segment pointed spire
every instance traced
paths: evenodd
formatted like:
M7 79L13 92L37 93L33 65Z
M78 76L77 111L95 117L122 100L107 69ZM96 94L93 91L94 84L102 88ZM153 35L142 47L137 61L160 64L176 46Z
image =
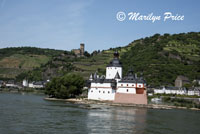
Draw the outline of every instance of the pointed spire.
M120 76L118 72L117 72L114 78L115 79L120 79Z
M94 75L92 73L90 76L90 80L93 80L94 79Z
M97 72L95 72L94 77L94 79L97 79Z

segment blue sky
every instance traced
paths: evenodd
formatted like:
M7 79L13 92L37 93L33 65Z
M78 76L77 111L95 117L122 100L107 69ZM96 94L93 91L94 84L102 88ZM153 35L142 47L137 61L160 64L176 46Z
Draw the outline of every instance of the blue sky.
M197 0L133 0L0 0L0 48L24 46L31 46L45 48L50 48L66 50L70 50L74 48L78 48L80 43L85 43L87 51L91 52L94 50L99 50L108 49L111 47L124 46L136 39L154 35L156 33L164 34L165 33L172 33L192 32L190 31L199 32L200 30L200 7L199 9L200 2ZM145 15L152 13L157 16L161 16L161 20L153 23L150 21L130 21L126 18L123 22L116 20L116 13L122 10L126 15L130 12L136 12ZM170 12L174 15L178 14L180 15L184 15L184 21L175 21L169 20L164 22L162 19L164 12Z

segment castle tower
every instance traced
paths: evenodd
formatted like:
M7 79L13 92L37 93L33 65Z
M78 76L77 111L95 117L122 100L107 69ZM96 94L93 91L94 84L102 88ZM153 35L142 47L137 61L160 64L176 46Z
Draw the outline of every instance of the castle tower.
M83 56L85 51L84 50L84 46L85 46L82 42L80 45L80 55Z
M119 60L119 54L120 53L116 52L114 53L114 57L112 61L107 65L106 70L106 79L115 79L115 76L118 75L120 75L116 77L122 78L122 66L120 61Z

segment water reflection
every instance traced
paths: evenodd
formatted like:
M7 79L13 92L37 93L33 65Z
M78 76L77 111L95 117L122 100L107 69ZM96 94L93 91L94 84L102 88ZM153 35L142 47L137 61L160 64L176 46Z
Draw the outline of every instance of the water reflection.
M43 101L44 96L42 96L27 94L23 95L19 94L10 94L2 93L0 96L0 134L24 134L22 133L31 134L69 134L105 133L111 133L124 134L128 133L135 134L139 134L143 133L150 134L169 134L174 133L179 134L188 133L195 134L200 132L199 121L200 123L200 116L199 111L183 110L179 110L175 109L169 110L141 109L126 107L116 107L100 105L90 105L97 109L88 109L88 106L61 102Z
M143 133L145 127L146 119L146 115L147 109L138 109L127 107L111 107L105 106L101 109L99 110L92 110L88 111L88 114L87 127L89 131L89 133L119 133L117 134L124 133Z

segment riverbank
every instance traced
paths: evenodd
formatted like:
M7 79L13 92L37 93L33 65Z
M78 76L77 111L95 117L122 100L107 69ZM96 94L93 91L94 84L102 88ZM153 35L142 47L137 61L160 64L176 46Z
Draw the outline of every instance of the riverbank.
M176 106L165 105L155 104L140 105L138 104L128 104L114 103L111 101L101 101L93 100L89 100L85 98L81 99L75 99L77 98L71 99L65 99L49 98L44 98L44 100L53 101L62 101L71 103L80 104L91 105L89 104L105 105L115 106L130 107L146 108L153 109L168 109L166 110L171 109L185 109L196 110L200 111L200 109L196 108L191 108ZM89 109L91 108L89 107L88 107Z
M27 93L40 94L46 94L44 92L46 91L42 90L41 90L29 88L20 89L10 88L0 88L0 94L1 92L4 93L2 92L15 93Z

